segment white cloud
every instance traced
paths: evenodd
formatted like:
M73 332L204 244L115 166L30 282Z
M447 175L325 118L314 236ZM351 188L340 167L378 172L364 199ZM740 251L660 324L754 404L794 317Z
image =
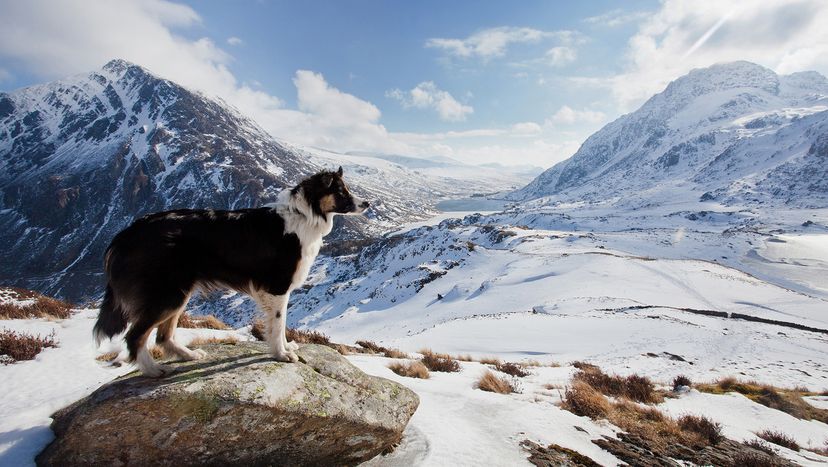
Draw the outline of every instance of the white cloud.
M603 14L586 18L585 17L584 22L600 26L612 27L616 27L621 25L639 21L652 14L649 12L628 12L621 9L614 9Z
M566 144L553 141L547 129L535 122L522 122L502 127L440 133L409 133L389 132L381 123L382 114L378 107L336 87L317 72L298 69L293 78L297 96L297 109L287 108L283 100L258 88L252 79L250 86L239 81L229 68L233 57L208 37L191 38L202 20L191 7L162 0L111 1L65 0L60 2L30 0L5 3L0 18L0 56L11 65L1 79L18 70L37 75L46 80L97 69L112 58L122 58L145 67L152 72L188 87L222 99L253 119L273 135L291 142L341 151L359 150L414 155L449 154L467 162L533 163L546 166L573 153ZM446 120L461 120L473 112L472 107L461 103L432 83L424 82L408 92L398 91L413 106L428 106ZM468 44L474 56L499 53L517 37L530 41L533 33L525 32L504 41L479 39ZM559 39L572 40L563 33Z
M571 124L583 123L596 124L601 122L606 118L605 114L599 111L594 111L586 109L582 110L575 110L568 106L564 105L548 120L549 123L554 124L573 125Z
M473 107L461 103L454 98L451 94L446 91L439 89L434 82L430 81L420 83L414 88L409 91L403 91L399 89L394 89L386 92L386 96L400 101L404 108L432 109L436 111L442 120L447 121L462 121L466 120L467 115L473 113Z
M577 56L575 49L567 46L558 46L550 49L546 52L546 56L548 63L552 66L563 66L573 62L576 60Z
M634 109L650 96L664 89L667 83L685 74L693 68L707 67L715 63L742 60L750 61L763 65L783 74L806 70L815 70L828 75L828 3L823 0L778 0L758 2L724 2L716 0L665 0L658 11L640 24L637 32L629 41L626 55L628 59L623 73L591 82L611 89L622 111Z
M556 38L563 43L570 43L579 38L579 34L572 31L545 31L524 27L514 27L504 26L481 30L463 39L451 38L432 38L427 40L426 47L441 49L453 56L463 58L481 58L485 60L505 55L510 45L515 44L533 44L549 38Z
M4 68L0 68L0 83L7 81L10 81L12 78L12 74Z
M232 46L239 46L243 44L244 42L241 38L234 36L227 38L227 43Z

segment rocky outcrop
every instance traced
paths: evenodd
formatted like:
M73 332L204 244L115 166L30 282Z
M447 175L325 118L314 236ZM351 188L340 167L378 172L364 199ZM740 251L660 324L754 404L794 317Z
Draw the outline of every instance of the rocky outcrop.
M105 385L89 396L56 413L52 427L57 438L35 459L40 466L149 465L355 465L392 448L400 441L405 426L419 404L417 394L394 382L365 374L332 349L318 345L303 345L297 352L301 363L283 363L272 360L261 343L240 343L236 345L207 345L208 358L200 361L173 363L174 372L158 380L133 373Z

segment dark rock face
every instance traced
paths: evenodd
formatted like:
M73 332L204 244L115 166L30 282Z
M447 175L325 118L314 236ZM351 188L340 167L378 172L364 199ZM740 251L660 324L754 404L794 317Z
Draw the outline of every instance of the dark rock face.
M140 67L116 59L88 77L75 78L0 95L0 241L4 246L4 259L0 265L0 280L77 301L100 295L103 252L111 238L134 219L150 212L178 208L206 208L227 209L257 206L274 201L279 190L319 169L279 144L250 121L220 103L156 77Z
M289 364L272 361L266 353L264 343L243 343L236 345L206 345L208 357L204 360L174 364L175 372L159 380L128 375L102 387L86 398L56 413L52 427L57 438L35 459L40 466L153 465L356 465L392 448L400 441L404 428L420 402L411 390L389 380L366 375L332 349L317 345L303 345L297 352L301 363Z

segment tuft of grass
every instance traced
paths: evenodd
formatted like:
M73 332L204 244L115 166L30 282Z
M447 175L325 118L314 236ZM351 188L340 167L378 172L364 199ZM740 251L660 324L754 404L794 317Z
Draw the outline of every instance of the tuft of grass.
M586 362L580 361L574 361L570 364L574 367L580 370L585 371L600 370L598 366Z
M416 361L411 362L393 362L388 365L388 368L398 375L408 377L423 379L428 379L430 375L427 367L420 362Z
M198 328L218 330L228 330L231 328L218 318L213 315L194 316L184 313L179 317L178 326L184 328Z
M599 368L591 365L586 367L575 374L574 379L585 383L591 386L601 393L607 395L617 397L624 397L638 402L651 403L656 403L660 402L664 399L655 389L654 385L648 378L637 375L630 375L625 377L604 374Z
M795 451L799 451L800 447L796 441L791 437L780 431L765 430L755 434L759 437L764 440L777 445L782 446Z
M225 344L234 345L238 344L239 340L234 336L226 336L222 337L197 337L190 341L189 346L196 346L210 344Z
M443 372L460 372L460 364L448 355L435 353L428 349L424 349L419 352L423 355L421 361L430 371Z
M682 387L691 387L692 383L690 379L684 375L680 375L673 378L672 386L674 391L678 391Z
M676 421L682 430L695 433L704 438L711 444L717 444L724 439L721 430L721 425L704 416L692 415L687 414L681 417Z
M111 362L115 360L118 356L119 352L115 351L111 351L97 356L94 360L105 362Z
M567 389L561 404L561 407L577 415L584 416L594 419L606 418L612 409L612 406L606 398L592 386L581 381L574 381L572 385Z
M484 357L479 360L480 364L485 364L497 366L497 365L501 364L501 360L495 357Z
M770 456L761 454L756 452L749 452L745 453L737 453L733 458L732 466L745 467L778 467L789 464L784 464L777 461L778 458L775 453Z
M754 401L769 408L779 410L797 418L805 420L817 420L828 424L828 410L817 408L802 399L802 395L812 395L813 393L803 392L796 389L786 389L758 383L754 381L742 381L732 377L726 377L710 384L696 384L696 390L716 394L723 394L731 392L737 392Z
M331 345L330 340L328 336L317 331L310 331L287 328L286 331L286 337L288 341L293 341L297 343Z
M506 362L495 365L495 369L501 372L517 377L524 377L529 375L530 373L524 370L522 366L518 364L510 362Z
M509 394L517 391L516 389L510 381L504 377L497 376L489 370L486 370L476 384L476 387L484 391L493 392L501 394Z
M471 355L465 354L463 355L458 355L454 357L456 360L466 362L470 362L474 361Z
M17 319L48 318L65 319L72 315L73 304L23 289L13 288L4 288L12 298L20 300L34 300L34 303L22 306L9 301L0 303L0 319Z
M384 356L390 358L401 359L405 359L410 358L408 354L398 349L393 348L389 348L384 352Z
M264 322L260 320L256 320L252 323L251 330L251 335L256 339L260 341L265 341L266 337L265 336L266 332Z
M57 343L54 331L44 337L39 335L33 335L21 332L19 333L12 330L5 329L0 332L0 356L8 356L1 361L11 363L15 361L33 360L44 348L57 347Z
M372 341L360 340L355 343L361 347L362 347L375 353L382 353L387 349L379 345Z

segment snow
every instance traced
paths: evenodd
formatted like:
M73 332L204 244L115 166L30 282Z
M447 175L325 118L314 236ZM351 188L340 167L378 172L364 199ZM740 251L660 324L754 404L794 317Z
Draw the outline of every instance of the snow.
M781 432L792 438L805 449L823 449L828 438L828 425L814 420L800 420L786 413L766 407L753 401L738 393L719 395L701 393L691 389L687 394L675 399L668 399L658 407L667 414L676 418L686 414L704 415L722 425L722 432L726 437L739 441L747 441L758 439L755 433L767 430ZM803 452L797 453L786 448L774 446L783 456L795 461L801 465L823 465L828 461L828 457Z
M104 383L133 370L129 365L117 367L94 360L97 355L116 348L103 348L101 352L95 349L92 337L92 327L97 316L98 309L85 309L77 312L73 317L62 320L0 320L0 328L44 336L54 332L59 347L45 349L33 360L4 365L0 365L0 392L3 396L0 400L0 465L20 467L34 465L34 458L54 437L49 427L52 413L89 394ZM177 335L185 344L197 336L223 336L232 335L241 340L251 339L244 331L218 331L202 329L178 329Z

